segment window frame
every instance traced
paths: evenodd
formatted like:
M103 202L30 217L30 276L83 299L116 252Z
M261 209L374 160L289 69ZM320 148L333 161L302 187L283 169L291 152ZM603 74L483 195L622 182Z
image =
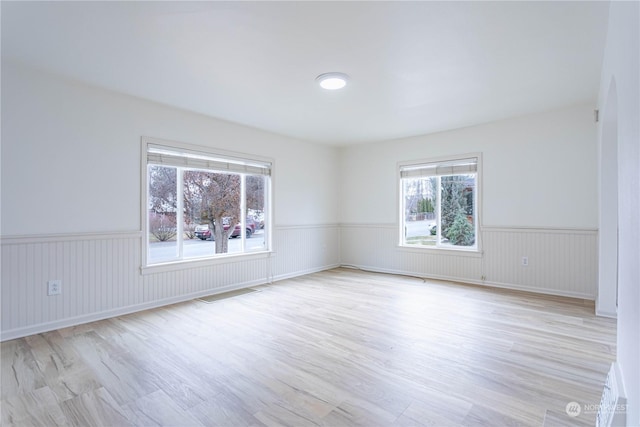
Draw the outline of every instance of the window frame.
M471 152L462 154L432 157L398 162L396 167L397 191L397 216L396 227L398 234L398 247L404 250L422 252L427 251L445 253L448 251L456 252L462 255L480 255L482 252L482 240L481 236L482 222L482 153L478 152ZM418 245L413 245L405 243L404 229L405 225L405 198L403 184L403 179L401 175L402 170L411 167L418 167L429 164L444 163L453 163L472 158L476 158L476 190L474 195L475 213L475 245L467 247L463 246L440 246L438 240L434 246ZM436 224L440 225L440 196L437 200ZM438 191L441 192L441 186L439 185Z
M226 262L233 258L253 259L270 257L272 253L273 205L274 160L270 158L225 150L144 136L141 139L141 167L140 194L141 208L140 223L142 232L141 253L141 274L170 271L203 266L208 266ZM243 244L243 252L210 255L201 257L183 258L183 252L179 245L179 257L171 260L151 263L149 257L149 184L148 165L153 164L158 165L158 162L149 162L149 152L150 148L176 153L183 152L225 160L238 166L229 172L240 174L242 183L240 202L242 210L246 202L244 184L247 175L254 175L251 164L266 165L270 173L263 175L269 177L265 182L264 216L265 220L264 229L265 249L246 252ZM167 166L181 168L178 170L193 169L222 173L227 172L223 169L193 167L186 164L181 166L167 164ZM182 174L178 173L177 186L182 185ZM182 197L177 197L178 209L182 207ZM178 232L182 232L182 225L177 223ZM241 216L242 227L244 227L245 215ZM244 232L241 237L244 241Z

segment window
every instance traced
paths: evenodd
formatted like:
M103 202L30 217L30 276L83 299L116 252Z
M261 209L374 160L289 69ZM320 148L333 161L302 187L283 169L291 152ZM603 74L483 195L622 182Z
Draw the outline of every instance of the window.
M414 247L462 249L477 249L478 223L478 172L479 156L465 158L407 164L401 165L399 169L400 177L401 211L400 232L401 240L400 245Z
M269 214L271 162L227 154L223 155L208 151L204 148L170 146L154 140L143 138L143 147L146 157L146 265L160 264L169 262L227 255L252 253L269 250Z

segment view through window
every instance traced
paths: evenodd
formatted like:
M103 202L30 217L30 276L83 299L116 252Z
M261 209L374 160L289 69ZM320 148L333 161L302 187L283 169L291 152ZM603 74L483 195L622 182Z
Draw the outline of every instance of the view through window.
M152 145L147 148L147 265L180 260L264 251L268 249L268 206L270 190L271 164L248 159L228 158L205 153Z
M400 169L402 218L401 223L401 245L420 247L447 248L462 248L473 249L477 248L477 200L478 196L477 175L478 158L473 158L432 162L401 166Z

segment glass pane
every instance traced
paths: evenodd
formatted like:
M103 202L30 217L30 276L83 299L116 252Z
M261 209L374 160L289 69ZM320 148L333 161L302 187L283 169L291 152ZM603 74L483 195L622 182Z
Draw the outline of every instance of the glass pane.
M232 253L241 252L241 239L236 239L239 235L240 211L240 187L241 183L240 175L209 172L194 170L185 170L183 178L184 206L185 223L193 224L193 231L194 239L185 240L183 250L184 258L208 256L215 254Z
M178 255L178 248L176 238L176 219L177 205L176 168L150 165L148 169L148 193L149 197L148 204L149 258L149 263L155 263L175 259Z
M431 177L429 178L417 178L403 179L403 188L405 212L404 231L404 243L411 245L419 245L434 246L436 243L436 201L437 177Z
M205 209L207 193L208 174L202 172L190 171L185 171L183 174L183 192L184 226L185 234L183 242L183 258L193 258L209 256L215 254L215 244Z
M245 182L246 204L247 211L246 214L246 236L245 247L247 252L266 250L267 246L265 230L265 195L266 181L267 177L256 175L246 176Z
M451 176L442 176L441 178L441 238L440 242L442 245L459 246L475 246L475 199L476 179L475 175L453 175Z

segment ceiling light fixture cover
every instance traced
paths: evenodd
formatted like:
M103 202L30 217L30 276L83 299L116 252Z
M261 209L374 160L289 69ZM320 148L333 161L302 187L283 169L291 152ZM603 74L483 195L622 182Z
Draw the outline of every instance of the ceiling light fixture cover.
M316 80L323 89L332 90L336 90L345 87L349 78L347 74L336 72L331 72L319 75Z

